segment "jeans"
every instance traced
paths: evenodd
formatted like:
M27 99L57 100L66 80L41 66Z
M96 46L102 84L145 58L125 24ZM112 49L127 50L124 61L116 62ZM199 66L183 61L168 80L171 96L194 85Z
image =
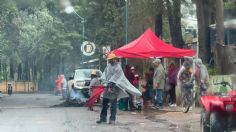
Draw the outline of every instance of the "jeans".
M102 109L100 115L100 120L105 121L107 120L107 115L108 105L109 101L111 104L110 111L111 115L110 116L110 120L114 121L116 120L117 106L117 99L111 99L103 98L102 107Z
M174 84L170 84L171 88L169 92L170 94L170 102L171 104L175 104L176 102L176 85Z
M156 96L156 90L152 89L150 89L149 92L151 100L151 103L154 104L156 103L155 94Z
M134 102L133 103L134 99L134 96L128 93L129 95L128 104L129 102L129 110L131 110L135 109Z
M162 106L163 104L163 100L164 96L163 98L164 94L164 90L162 89L156 89L156 103L154 103L158 106Z
M68 95L67 89L62 89L62 97L63 99L67 99Z

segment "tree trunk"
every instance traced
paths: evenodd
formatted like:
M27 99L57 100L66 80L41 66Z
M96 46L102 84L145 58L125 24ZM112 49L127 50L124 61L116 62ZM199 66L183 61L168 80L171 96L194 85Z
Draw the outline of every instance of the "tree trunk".
M155 34L160 38L162 38L162 22L163 24L162 18L162 14L157 14L155 21Z
M223 74L232 74L233 72L234 65L233 62L233 49L229 47L224 45L224 5L223 0L217 0L215 1L216 19L216 46L215 44L216 51L215 49L216 57L216 62L218 67L219 65L220 73Z
M216 13L216 41L217 45L224 45L224 9L223 0L216 0L215 3L216 7L215 5Z
M157 12L157 14L155 18L155 33L158 37L162 38L162 34L163 30L162 26L163 24L163 7L164 9L163 4L163 0L157 0L157 5L159 6Z
M210 59L204 56L208 56L209 58L210 51L209 53L211 46L210 48L209 39L209 26L211 23L211 15L212 9L210 5L205 3L207 2L204 0L196 0L197 13L198 27L198 33L199 51L199 57L203 59L204 62L208 62L209 60Z
M181 22L181 14L180 10L181 4L181 0L175 0L171 1L174 3L172 3L168 0L166 0L167 11L168 17L170 28L171 39L172 39L171 41L174 46L181 48L184 46L184 43L182 35Z

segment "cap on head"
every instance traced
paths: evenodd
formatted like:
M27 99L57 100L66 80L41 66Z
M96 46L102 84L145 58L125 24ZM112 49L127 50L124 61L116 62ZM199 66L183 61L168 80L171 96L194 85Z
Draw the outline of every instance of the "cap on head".
M184 61L183 66L186 68L190 68L191 64L189 61Z
M161 63L161 60L160 59L156 59L151 63Z
M92 70L91 75L97 75L96 72L96 70Z
M117 56L113 53L108 53L107 56L107 60L109 60L117 58Z
M135 70L135 67L133 66L132 65L131 70Z

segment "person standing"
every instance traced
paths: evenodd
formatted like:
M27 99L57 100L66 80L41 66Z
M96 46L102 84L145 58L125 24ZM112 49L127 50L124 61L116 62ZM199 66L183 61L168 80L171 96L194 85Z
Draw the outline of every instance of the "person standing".
M143 100L144 100L143 102L144 108L145 108L149 107L152 102L153 105L155 101L155 97L154 99L155 95L153 89L153 77L154 69L151 67L150 67L148 72L146 73L145 74L145 78L144 76L145 82L145 84L143 85L141 85L144 90L142 94Z
M62 93L62 78L61 74L59 74L57 80L55 81L56 85L56 90L55 95L61 95Z
M127 78L130 83L132 83L134 80L134 75L131 70L131 68L128 64L127 66L126 64L124 73L126 78Z
M196 67L195 76L196 82L199 88L199 94L202 95L206 94L207 89L209 86L209 76L208 71L205 65L203 64L201 59L197 59L196 62Z
M167 78L167 84L168 84L170 88L169 92L170 96L170 106L176 106L176 93L177 77L178 69L175 63L173 62L171 62L168 69Z
M110 103L110 114L109 124L114 124L116 119L117 107L117 99L121 89L118 87L116 85L112 79L118 78L120 75L120 73L123 73L122 69L118 62L117 63L115 59L116 57L115 55L111 53L112 54L108 54L107 59L109 64L108 64L103 73L102 78L103 79L107 82L107 86L104 91L103 95L102 108L100 115L100 120L96 121L97 124L100 124L104 122L107 122L107 111L109 106L107 105Z
M91 81L89 86L92 88L92 87L97 86L101 84L97 76L96 71L97 70L92 70L91 75Z
M130 83L137 88L138 88L138 85L139 81L138 83L139 79L138 74L137 74L134 66L133 66L130 68L131 70L132 79ZM134 105L134 96L130 94L129 95L129 109L130 111L134 111L136 109Z
M165 71L160 59L155 59L153 62L155 69L153 77L153 86L155 90L156 88L156 102L155 104L157 108L159 108L163 106L163 99L164 93L165 77Z
M126 110L131 109L129 110L133 110L134 104L133 106L132 94L131 96L130 93L128 98L120 99L119 103L121 103L120 107L122 108L120 109ZM134 75L131 70L131 67L128 65L125 66L125 71L124 72L125 76L131 84L133 83L134 79ZM124 107L124 108L121 107L123 103Z
M103 94L102 109L100 114L100 118L96 123L100 124L105 122L107 121L107 117L108 103L110 103L110 114L109 124L115 124L117 108L117 99L122 98L128 97L127 91L128 92L131 94L141 96L141 92L139 91L131 84L130 83L125 76L121 67L119 63L117 61L116 63L116 58L115 54L111 53L107 55L108 64L103 73L101 79L103 79L107 84Z
M155 98L156 92L153 86L153 81L154 69L155 68L151 67L149 69L149 76L147 82L147 86L149 90L149 94L151 101L152 106L155 106Z
M67 99L68 97L68 92L67 85L67 81L64 75L61 75L62 79L61 84L62 82L61 86L62 84L62 99Z
M92 70L91 75L91 81L89 86L91 89L91 94L90 98L86 101L86 106L87 106L89 110L93 111L93 106L97 99L97 102L100 102L100 95L103 91L103 87L102 87L100 82L97 76L96 70Z
M137 89L139 86L139 76L137 72L136 71L135 67L133 65L131 68L131 72L133 76L133 80L132 83Z

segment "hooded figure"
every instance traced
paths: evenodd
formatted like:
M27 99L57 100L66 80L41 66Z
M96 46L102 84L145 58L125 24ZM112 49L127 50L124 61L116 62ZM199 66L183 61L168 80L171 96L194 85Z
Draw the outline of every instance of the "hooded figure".
M130 83L125 76L121 67L119 63L115 61L115 55L111 53L109 57L109 54L107 60L108 58L109 63L105 69L101 77L101 79L102 79L109 84L113 83L119 88L115 94L115 98L116 96L119 100L119 98L123 98L128 97L128 93L127 95L126 91L131 94L137 96L141 96L141 92ZM114 98L114 96L112 95L107 95L106 90L105 91L102 97L110 98Z
M110 111L111 115L110 117L109 124L114 124L116 119L117 105L117 99L121 98L128 97L128 95L126 92L126 91L132 94L141 96L141 92L134 87L126 78L121 67L119 63L115 61L116 57L115 54L111 53L109 55L108 53L107 59L109 63L105 69L101 78L107 83L107 86L104 91L103 96L102 109L100 115L100 120L96 121L98 122L95 122L99 124L107 121L107 115L108 103L111 103L110 107Z
M205 65L203 64L201 59L197 59L196 62L196 70L195 74L196 80L197 83L200 88L200 93L201 95L203 91L204 93L207 89L209 85L209 78L208 71Z

